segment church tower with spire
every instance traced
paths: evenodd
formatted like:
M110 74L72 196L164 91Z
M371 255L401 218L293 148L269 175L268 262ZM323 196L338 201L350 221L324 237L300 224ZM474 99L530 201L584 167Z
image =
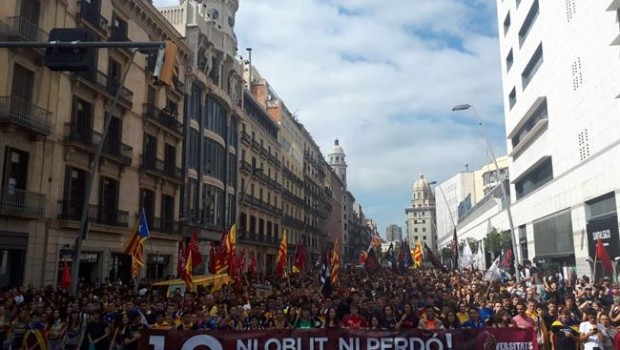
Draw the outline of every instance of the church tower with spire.
M347 164L345 158L345 154L343 148L339 145L339 141L337 138L334 142L334 147L328 155L328 160L329 164L340 178L346 189L347 179L346 171L347 169Z

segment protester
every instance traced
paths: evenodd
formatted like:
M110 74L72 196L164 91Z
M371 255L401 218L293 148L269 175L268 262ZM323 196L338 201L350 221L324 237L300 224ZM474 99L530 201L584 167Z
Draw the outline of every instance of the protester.
M312 269L280 279L272 276L249 276L240 283L232 283L217 291L204 290L184 292L180 289L167 296L150 287L153 281L144 280L125 284L108 281L98 284L81 283L75 298L69 296L65 290L51 286L40 288L5 289L0 292L0 337L3 341L3 350L39 350L39 335L45 336L47 350L137 350L138 340L145 329L194 331L229 330L250 331L295 329L301 332L312 329L364 329L398 331L402 332L414 329L433 331L453 330L461 328L533 328L541 350L575 349L580 342L586 350L598 347L605 350L613 348L620 319L620 291L609 279L593 281L583 278L575 280L575 288L568 287L555 271L529 268L530 283L518 283L508 278L488 278L479 271L444 271L435 267L427 266L402 272L384 268L370 272L364 268L342 268L330 289L319 282L318 271ZM267 287L268 293L258 293L258 283Z

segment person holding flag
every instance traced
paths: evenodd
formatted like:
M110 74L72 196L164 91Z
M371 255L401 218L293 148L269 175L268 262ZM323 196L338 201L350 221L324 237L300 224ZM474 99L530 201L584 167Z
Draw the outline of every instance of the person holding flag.
M284 229L278 251L276 262L276 274L279 278L283 278L287 277L288 259L288 250L287 235L287 231Z
M124 249L125 253L131 256L132 260L132 268L131 270L133 278L137 278L138 274L139 268L144 266L144 243L150 236L150 234L144 209L142 209L141 212L139 222L135 229L134 233L126 244Z
M306 255L306 251L305 240L304 236L302 236L296 248L294 264L292 268L292 272L295 273L303 273L304 267L305 267Z

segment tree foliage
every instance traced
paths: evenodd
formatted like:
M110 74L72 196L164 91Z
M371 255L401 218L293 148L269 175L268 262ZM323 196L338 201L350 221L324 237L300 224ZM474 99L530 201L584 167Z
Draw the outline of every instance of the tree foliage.
M487 234L486 238L484 240L485 250L492 252L494 256L498 256L501 253L502 249L510 248L511 244L511 238L510 231L504 231L500 232L497 228L493 227Z

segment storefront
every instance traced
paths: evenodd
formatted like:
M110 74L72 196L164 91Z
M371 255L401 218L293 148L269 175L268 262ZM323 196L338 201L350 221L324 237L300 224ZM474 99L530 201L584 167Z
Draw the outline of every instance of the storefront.
M573 268L576 264L574 251L572 221L570 208L556 213L555 213L534 222L533 225L535 249L536 255L533 260L537 265L558 271L562 271L565 278L568 276L568 269Z
M91 283L101 281L101 252L83 251L81 254L78 275L80 281ZM61 277L63 262L67 261L70 269L73 269L73 264L75 253L73 250L62 249L59 254L59 266L57 280L59 283Z
M28 235L25 233L21 233L0 231L0 288L3 287L22 286L23 282L26 253L28 241Z
M112 253L110 257L110 269L108 275L109 280L113 282L119 280L124 283L128 283L131 279L131 256L127 254L123 253Z
M589 256L594 262L597 241L600 239L606 249L608 254L613 262L616 257L620 257L620 241L618 225L618 218L616 210L615 194L612 192L594 199L586 202L586 215L587 223L586 227L588 240L588 250ZM596 270L596 278L611 274L608 272L604 271L602 264L597 263Z

